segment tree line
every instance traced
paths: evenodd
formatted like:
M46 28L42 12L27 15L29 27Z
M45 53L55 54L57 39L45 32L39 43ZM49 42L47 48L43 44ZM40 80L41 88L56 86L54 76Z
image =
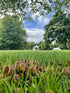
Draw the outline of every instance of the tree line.
M67 15L67 13L63 13L62 11L57 11L52 18L48 24L44 26L45 33L43 37L44 41L41 41L38 43L39 49L44 50L48 50L46 49L50 50L54 48L55 47L60 47L62 49L70 49L70 14ZM22 20L21 21L17 15L13 15L13 16L8 15L6 16L2 19L0 21L0 49L33 49L33 47L37 44L33 42L27 42L26 39L26 30L23 29L24 26ZM55 42L53 45L52 42Z
M42 51L43 48L44 50L49 49L53 49L53 47L60 47L62 49L70 49L70 30L69 32L70 28L70 14L68 13L69 9L70 5L69 7L70 1L68 0L39 0L41 1L37 0L30 0L30 3L29 0L8 0L10 1L6 0L0 0L0 14L5 16L4 18L0 20L0 49L32 49L33 46L36 45L34 42L27 42L26 39L26 31L22 28L24 27L23 24L22 20L21 19L25 19L30 19L32 14L39 12L39 15L41 15L45 16L51 13L55 13L54 14L52 18L48 24L44 26L45 33L43 37L44 41L42 41L38 43L39 47ZM9 16L8 13L9 12L11 11L14 15L13 16ZM55 43L53 46L52 42L56 42ZM29 11L25 11L28 10L28 9L30 8L30 10ZM66 12L66 13L64 12L65 10ZM22 18L20 19L20 16ZM38 15L37 16L38 18Z
M70 14L65 13L62 11L57 11L54 15L53 17L48 24L44 26L45 32L44 36L45 44L45 48L47 49L51 49L53 46L56 47L54 46L59 47L62 49L70 49ZM55 41L54 45L52 45L52 42ZM51 48L50 46L51 44Z

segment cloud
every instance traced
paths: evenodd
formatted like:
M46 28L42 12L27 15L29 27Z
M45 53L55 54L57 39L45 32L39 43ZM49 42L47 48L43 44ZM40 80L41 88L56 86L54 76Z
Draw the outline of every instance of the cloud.
M33 19L33 20L38 20L38 24L40 24L44 26L44 25L48 24L51 19L51 17L43 16L38 13L40 12L38 12L36 13L31 16ZM40 16L39 17L36 19L36 16Z
M37 13L32 15L33 21L34 19L33 23L28 23L30 22L25 23L26 27L25 27L27 35L27 41L32 41L30 42L35 41L33 42L37 43L43 40L43 34L45 33L43 28L44 28L45 25L49 23L50 19L49 17L41 16L40 17L38 11ZM37 15L39 16L37 20L36 18L36 14Z
M50 19L49 17L40 16L38 19L39 21L39 23L41 23L45 25L49 23Z
M51 18L50 17L52 16L49 17L41 15L39 14L41 13L37 12L33 14L31 14L31 16L33 19L33 23L30 22L30 23L27 21L25 21L24 25L25 23L25 27L27 35L27 41L33 41L38 43L39 42L43 40L43 34L45 33L43 28L44 28L45 25L48 24ZM40 9L41 5L37 4L36 4L37 8L39 7ZM29 5L31 2L31 0L28 0ZM29 7L28 10L29 12L31 9L31 7ZM48 4L49 4L48 0L46 0ZM44 1L40 0L38 1L42 1L42 2ZM45 14L47 11L46 9ZM38 17L36 20L37 15ZM34 1L35 0L33 0L33 1Z
M26 31L27 35L27 41L33 42L31 41L33 41L37 43L41 41L42 39L43 41L43 38L44 30L42 29L33 28L29 29L27 27Z

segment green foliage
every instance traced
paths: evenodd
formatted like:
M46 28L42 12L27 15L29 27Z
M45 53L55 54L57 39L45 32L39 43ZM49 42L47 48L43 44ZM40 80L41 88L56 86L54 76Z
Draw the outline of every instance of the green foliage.
M22 49L23 47L23 43L25 40L26 31L24 29L23 31L22 24L22 23L17 16L5 16L7 17L3 18L1 22L2 26L1 28L0 26L0 49Z
M69 7L68 2L69 4L69 0L39 0L41 1L37 0L0 0L0 11L1 9L0 13L3 14L8 14L6 13L12 11L13 13L18 14L23 16L23 18L27 18L26 17L30 18L30 14L34 13L39 12L40 15L45 15L51 12L55 12L55 11L63 9L61 8L65 9L63 8L68 8ZM29 9L30 7L30 11ZM26 11L27 10L29 11Z
M62 62L63 64L70 60L70 50L56 50L58 51L52 50L45 50L39 51L25 50L0 50L0 62L4 62L3 63L4 66L10 64L15 63L13 62L18 61L22 58L34 61L35 60L39 61L42 65L45 64L49 64L50 60L53 60L58 63L55 64L59 63L57 62ZM11 62L13 63L10 63Z
M61 66L64 67L66 62L70 60L70 51L67 50L63 51L65 50L61 51L31 51L15 50L10 50L8 51L0 51L0 62L2 62L2 67L5 67L7 65L11 65L16 61L18 60L19 62L20 58L28 59L34 61L32 60L37 60L42 64L46 66L48 66L48 67L45 73L40 74L42 75L31 77L33 76L30 76L31 80L30 80L31 82L29 83L27 79L22 81L21 79L18 81L13 82L9 83L8 80L9 77L7 78L0 79L0 93L14 93L12 92L17 93L42 93L40 92L45 93L50 93L50 90L53 90L54 92L55 93L69 93L70 91L69 92L70 88L70 74L68 75L61 74L61 73L57 76L55 75L56 71L54 71L55 65L49 65L50 60L54 60L56 65L57 64L60 62L64 65ZM68 65L69 70L70 72L70 68ZM0 74L2 73L1 71ZM51 93L53 93L52 91Z
M55 40L57 43L64 44L65 48L64 46L65 50L67 47L67 42L69 45L70 41L70 18L69 14L68 16L61 11L57 11L59 12L56 12L52 19L49 23L49 25L48 23L45 27L44 26L45 30L44 38L47 43L48 41L51 42ZM70 48L70 45L69 46Z
M23 49L32 50L33 48L36 44L33 42L25 42L25 48Z
M51 42L50 44L48 40L48 42L42 41L40 42L39 43L39 49L42 50L52 50L53 48L53 46Z
M46 42L43 41L39 42L39 49L41 50L45 50L46 48L45 43Z

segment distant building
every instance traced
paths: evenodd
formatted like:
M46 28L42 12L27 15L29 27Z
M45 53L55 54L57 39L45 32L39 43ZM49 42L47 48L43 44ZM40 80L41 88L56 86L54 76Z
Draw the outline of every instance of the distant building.
M39 45L38 47L37 45L33 47L34 52L35 50L39 50Z
M62 50L58 47L54 48L51 50Z

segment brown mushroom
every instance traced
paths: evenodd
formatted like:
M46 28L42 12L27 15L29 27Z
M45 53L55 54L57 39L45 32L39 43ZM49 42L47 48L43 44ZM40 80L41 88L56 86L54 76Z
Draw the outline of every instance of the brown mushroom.
M19 74L15 74L13 77L13 81L18 80L20 79L20 75Z
M24 70L25 72L25 64L23 63L21 63L19 67L21 69L19 70L23 72Z
M16 63L15 61L14 67L16 71L19 71L20 69L20 62L18 60Z
M54 63L53 59L52 61L51 59L50 64L53 65Z
M30 76L29 73L30 75L29 71L29 67L27 66L25 66L25 77L29 77Z
M40 72L41 71L42 72L43 71L43 67L42 66L38 68Z
M39 62L35 60L33 63L35 65L40 66L40 63Z
M36 66L36 71L39 76L41 73L39 66Z
M9 72L10 66L8 65L6 66L5 67L3 73L4 78L6 75L7 77L8 70Z
M46 66L42 65L41 67L43 72L47 71L46 70Z
M31 73L32 75L36 74L36 67L33 65L31 68Z
M12 75L13 77L14 73L14 67L10 67L8 71L7 76Z
M27 66L29 66L29 60L25 60L26 67Z
M22 57L20 61L23 62L24 60Z
M62 73L65 74L69 74L69 69L66 67L65 66L62 70Z

